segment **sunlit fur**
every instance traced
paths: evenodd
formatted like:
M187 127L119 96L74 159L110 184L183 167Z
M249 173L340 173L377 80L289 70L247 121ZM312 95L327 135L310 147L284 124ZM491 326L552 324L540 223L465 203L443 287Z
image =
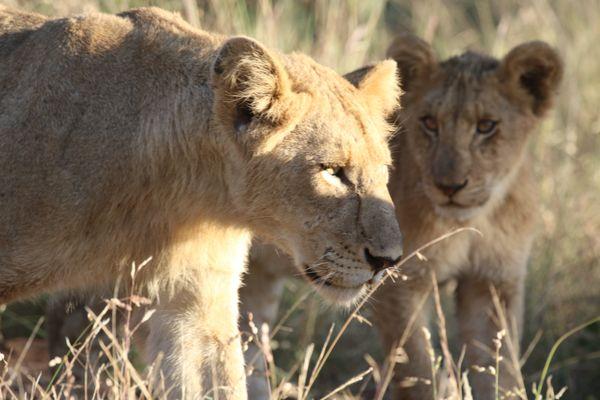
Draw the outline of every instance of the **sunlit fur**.
M153 258L138 275L138 283L155 301L156 311L149 322L149 359L165 354L161 367L172 398L199 398L215 384L224 391L219 398L246 399L242 353L237 330L237 292L252 234L256 233L290 252L303 273L309 268L319 268L318 278L355 296L373 273L366 261L356 256L368 248L374 254L396 259L401 253L401 237L387 189L387 166L392 162L386 141L391 130L384 117L397 106L396 67L394 61L383 62L355 86L301 54L281 55L245 37L229 38L194 29L177 16L158 9L137 9L118 15L96 14L53 20L0 7L0 268L0 303L51 290L110 284L120 275L128 279L131 263ZM322 178L323 165L343 166L347 183L339 186Z

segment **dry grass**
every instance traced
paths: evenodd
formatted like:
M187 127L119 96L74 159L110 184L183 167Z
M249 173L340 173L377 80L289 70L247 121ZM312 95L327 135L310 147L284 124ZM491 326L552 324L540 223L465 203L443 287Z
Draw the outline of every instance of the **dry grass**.
M546 40L558 48L566 63L565 79L555 111L542 127L532 145L541 192L540 208L543 221L531 260L528 284L523 367L526 387L531 394L532 385L545 384L550 372L553 376L553 385L545 385L536 398L559 398L550 388L568 386L568 398L595 399L599 392L600 324L578 326L600 314L600 125L600 23L600 0L473 1L414 0L396 1L221 0L156 0L0 0L4 4L56 15L97 10L116 12L132 7L151 4L182 12L194 25L221 32L247 34L284 51L296 50L308 53L324 64L345 72L382 57L391 37L398 31L410 30L429 40L442 57L455 54L467 48L482 49L499 57L519 42L534 39ZM310 296L289 314L271 339L264 342L270 358L274 396L283 398L286 392L302 398L350 398L348 393L361 394L366 398L382 398L387 379L385 371L372 362L383 359L376 334L361 314L339 315ZM151 384L128 361L130 343L118 338L105 343L108 361L102 376L90 375L90 382L97 379L110 396L125 398L152 389ZM0 398L32 398L31 392L63 399L71 389L72 371L67 363L51 385L40 385L35 374L29 379L14 371L19 363L4 364L0 374ZM26 324L32 338L44 330L34 319L12 314L10 307L3 317L5 324ZM442 340L441 352L432 345L432 367L442 371L439 352L448 366L453 358L459 362L460 354L449 355L453 343ZM292 280L286 293L284 313L309 289ZM449 383L444 374L439 374L438 387L453 386L468 398L468 381L455 369L453 378L461 383ZM93 333L108 335L105 316L92 316ZM577 336L564 342L556 353L552 347L562 335L576 327ZM108 302L106 311L111 313L117 302ZM346 331L343 336L337 328L330 328L334 322ZM84 350L79 357L84 361L90 354ZM554 363L546 365L549 355L554 356ZM444 340L444 328L442 333L431 332ZM453 332L450 319L446 330Z
M164 387L163 380L154 371L159 371L161 356L153 364L144 366L145 372L141 373L132 360L132 345L136 333L152 315L151 301L134 293L136 275L145 264L138 266L134 264L131 269L132 283L127 297L107 299L104 307L99 313L86 309L90 325L73 344L67 340L69 351L64 357L50 360L47 366L55 369L49 376L46 369L35 372L22 367L43 321L39 319L26 343L11 357L0 356L0 398L20 399L25 398L56 399L87 398L94 399L141 399L164 398L169 388ZM369 323L360 313L372 294L387 279L394 279L394 271L389 273L355 306L338 329L332 324L320 349L313 342L302 349L303 356L299 363L279 378L272 351L274 336L306 296L301 297L287 312L271 334L265 325L260 330L250 322L251 335L247 342L254 340L259 344L270 371L273 399L288 399L308 400L315 397L317 379L322 379L321 372L353 321ZM461 370L461 356L456 363L450 352L441 300L435 275L431 274L442 355L436 354L430 331L425 327L422 332L427 339L433 379L406 378L407 384L428 384L434 386L434 399L472 400L468 373ZM391 373L396 363L408 361L403 350L404 333L395 352L389 355L381 367L368 356L369 367L318 396L323 400L333 398L357 398L344 390L373 377L375 384L374 399L383 399L391 381ZM600 319L596 319L573 329L561 337L550 352L538 383L532 387L532 394L536 400L557 400L565 393L566 387L556 392L547 372L555 351L564 340ZM496 304L503 328L494 340L495 366L479 367L479 372L496 376L496 400L509 393L517 394L519 398L526 399L526 390L523 382L509 392L500 392L497 379L501 364L500 350L508 328L497 295ZM422 250L456 234L466 233L470 228L462 228L434 240L409 255L399 264L398 269L414 257L419 257ZM357 396L364 395L364 384ZM513 355L518 369L519 358ZM312 354L318 354L315 361ZM214 398L207 394L206 399Z

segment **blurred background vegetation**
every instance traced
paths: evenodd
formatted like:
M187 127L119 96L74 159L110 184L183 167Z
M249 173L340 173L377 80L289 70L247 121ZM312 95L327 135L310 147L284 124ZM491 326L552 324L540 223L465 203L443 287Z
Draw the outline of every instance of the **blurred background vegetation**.
M469 49L483 51L499 57L521 42L536 39L544 40L555 46L564 58L566 70L560 96L554 111L540 129L531 146L536 161L535 172L539 180L542 221L530 264L528 281L526 323L522 349L532 348L523 366L528 388L537 379L550 348L560 335L600 313L600 0L514 0L492 1L460 0L330 0L197 0L0 0L4 4L55 16L99 10L112 13L135 7L153 5L179 12L193 25L222 33L249 35L272 47L285 51L298 51L310 54L318 61L343 73L384 57L386 47L397 32L410 31L429 41L442 59ZM551 370L555 387L568 386L567 399L600 399L600 325L596 324L579 333L561 346ZM303 357L307 346L314 341L319 349L331 324L345 320L344 313L323 305L315 296L308 296L274 339L275 359L282 376L291 371ZM314 395L326 393L367 367L365 355L382 358L375 329L354 321L321 373ZM43 311L41 302L12 305L1 314L2 332L6 337L27 336ZM299 281L290 280L286 291L282 313L309 289ZM351 388L355 393L360 391L360 383Z

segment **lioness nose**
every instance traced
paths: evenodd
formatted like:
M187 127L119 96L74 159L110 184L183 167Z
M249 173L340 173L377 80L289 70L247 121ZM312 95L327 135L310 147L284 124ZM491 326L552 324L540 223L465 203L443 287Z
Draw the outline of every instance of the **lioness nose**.
M364 253L366 260L373 269L375 273L385 269L390 268L396 265L401 259L401 255L394 259L390 257L380 256L373 255L368 248L365 248Z
M436 181L435 184L438 189L447 196L451 197L466 186L469 180L465 180L464 182L457 184L456 183L448 184L441 183Z

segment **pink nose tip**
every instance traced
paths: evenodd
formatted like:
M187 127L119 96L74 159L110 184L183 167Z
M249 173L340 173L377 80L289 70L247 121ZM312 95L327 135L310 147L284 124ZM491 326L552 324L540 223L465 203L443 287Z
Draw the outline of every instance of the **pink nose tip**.
M468 182L468 180L466 180L462 183L458 184L452 183L454 184L444 184L439 182L435 182L436 187L443 193L447 196L451 197L466 186Z

